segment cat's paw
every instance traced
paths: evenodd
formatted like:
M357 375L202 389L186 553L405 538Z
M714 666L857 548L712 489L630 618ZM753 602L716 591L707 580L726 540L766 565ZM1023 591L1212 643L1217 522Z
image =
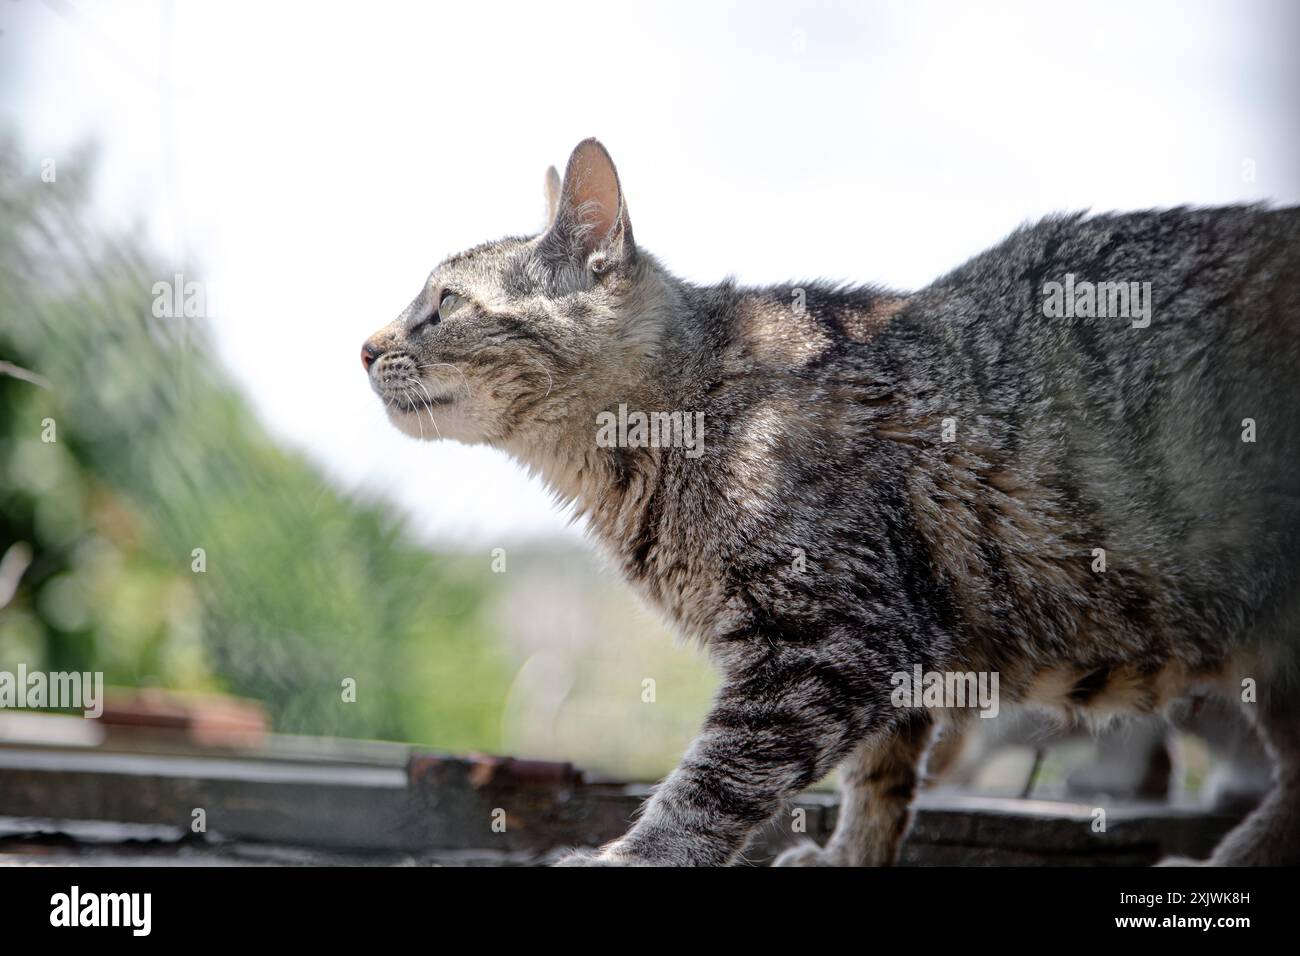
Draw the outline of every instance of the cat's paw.
M616 865L607 860L601 858L599 851L587 849L583 849L566 853L551 865L558 867L583 867Z
M602 850L585 849L573 851L563 856L551 865L561 867L607 867L652 866L655 862L630 855L608 847Z
M1211 865L1208 861L1203 861L1181 856L1171 856L1160 859L1154 866L1159 867L1203 867Z
M839 855L810 841L805 841L787 849L778 856L772 865L779 867L835 867L848 865Z

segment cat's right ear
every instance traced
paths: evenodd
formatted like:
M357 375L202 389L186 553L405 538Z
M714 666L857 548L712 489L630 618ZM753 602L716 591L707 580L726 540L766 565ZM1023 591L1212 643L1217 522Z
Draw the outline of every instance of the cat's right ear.
M633 260L635 252L630 223L616 169L607 151L600 142L593 138L582 141L574 150L568 162L560 189L553 220L543 242L552 255L580 263L598 276Z
M546 220L544 228L549 229L554 223L559 206L562 186L561 180L558 172L554 166L549 166L546 172L544 185L546 204Z

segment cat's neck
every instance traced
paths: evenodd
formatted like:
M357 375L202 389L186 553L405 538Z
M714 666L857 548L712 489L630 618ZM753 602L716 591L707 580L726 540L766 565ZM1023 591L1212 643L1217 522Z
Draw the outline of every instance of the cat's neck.
M508 444L507 450L541 479L562 503L573 506L600 538L617 537L662 470L664 449L608 441L608 417L657 412L689 413L683 405L702 364L711 362L710 345L695 316L700 291L656 267L662 284L655 295L648 297L638 311L623 317L630 332L621 344L622 352L555 396L556 413L543 428L533 429Z

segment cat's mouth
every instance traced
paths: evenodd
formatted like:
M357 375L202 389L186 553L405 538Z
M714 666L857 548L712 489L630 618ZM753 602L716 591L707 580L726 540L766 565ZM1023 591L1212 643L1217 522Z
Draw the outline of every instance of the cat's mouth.
M403 412L414 414L421 414L425 412L452 404L455 399L449 395L429 395L421 394L415 395L409 393L399 396L391 396L386 400L389 406Z

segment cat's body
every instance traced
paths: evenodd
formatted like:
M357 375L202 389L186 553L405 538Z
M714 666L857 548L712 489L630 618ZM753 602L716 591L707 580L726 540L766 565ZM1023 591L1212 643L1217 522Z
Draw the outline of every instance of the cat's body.
M846 796L831 846L796 850L784 862L889 863L902 839L918 768L936 720L966 721L975 710L899 705L894 674L996 672L1003 703L1035 703L1081 715L1155 711L1195 688L1216 688L1239 700L1246 680L1257 701L1245 705L1276 754L1279 788L1219 852L1221 861L1294 860L1300 852L1300 703L1293 676L1300 640L1300 211L1243 207L1049 219L1012 237L916 294L812 284L758 289L689 286L636 248L616 175L602 147L590 140L575 151L544 236L493 243L442 264L407 313L369 343L365 362L398 427L498 445L530 465L586 516L592 532L646 598L710 650L724 681L704 731L629 834L595 858L604 862L725 864L783 801L842 763ZM704 415L703 455L677 448L607 447L597 440L599 416L620 407ZM1149 282L1150 319L1048 317L1045 290L1064 282Z

